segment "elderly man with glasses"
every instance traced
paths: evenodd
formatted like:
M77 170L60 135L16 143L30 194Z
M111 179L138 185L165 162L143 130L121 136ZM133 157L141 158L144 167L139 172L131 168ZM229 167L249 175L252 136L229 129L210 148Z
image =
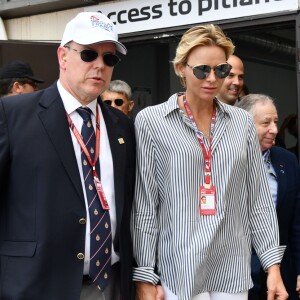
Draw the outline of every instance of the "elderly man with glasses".
M115 80L110 82L110 84L107 90L102 93L101 97L103 101L103 102L116 108L120 110L126 115L130 117L134 106L134 102L132 98L132 92L130 86L125 82L121 80Z

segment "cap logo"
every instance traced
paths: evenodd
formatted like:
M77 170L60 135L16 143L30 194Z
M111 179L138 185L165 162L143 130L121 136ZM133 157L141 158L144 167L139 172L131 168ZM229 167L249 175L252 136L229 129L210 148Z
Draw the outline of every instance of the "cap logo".
M110 32L113 32L113 27L111 23L106 23L103 21L94 16L91 16L91 19L92 27L100 27L100 28Z

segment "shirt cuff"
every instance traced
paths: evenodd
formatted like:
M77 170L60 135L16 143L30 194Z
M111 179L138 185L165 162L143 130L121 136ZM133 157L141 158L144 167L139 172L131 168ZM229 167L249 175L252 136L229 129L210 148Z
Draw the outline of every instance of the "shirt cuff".
M148 282L154 284L152 285L157 285L160 279L159 276L154 273L154 268L150 267L140 267L136 268L133 268L133 281Z
M281 261L284 254L284 252L286 248L286 246L279 246L274 248L273 248L264 253L260 256L260 260L263 268L265 271L271 266L276 264L280 264Z

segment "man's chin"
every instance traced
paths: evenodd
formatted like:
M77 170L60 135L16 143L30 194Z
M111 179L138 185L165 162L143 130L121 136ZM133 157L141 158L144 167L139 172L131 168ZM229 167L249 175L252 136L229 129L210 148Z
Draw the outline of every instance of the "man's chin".
M234 105L238 98L238 96L234 98L229 98L227 101L228 104Z

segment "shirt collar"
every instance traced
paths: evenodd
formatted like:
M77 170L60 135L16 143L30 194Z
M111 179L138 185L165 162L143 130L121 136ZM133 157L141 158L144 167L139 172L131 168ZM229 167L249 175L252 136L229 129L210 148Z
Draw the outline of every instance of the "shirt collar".
M270 160L270 149L263 151L262 154L265 162L271 161Z
M178 94L176 93L171 96L167 102L165 102L165 108L164 115L165 117L173 111L180 108L179 107L177 100Z
M216 97L214 98L216 105L217 111L219 111L221 113L225 114L230 115L229 112L229 108L231 108L231 106L227 104L226 104L221 101Z
M83 106L80 102L65 89L62 85L59 79L57 82L57 86L64 105L66 111L69 115L76 111L79 107ZM87 105L85 106L90 108L95 116L96 116L96 113L97 99L95 99Z
M165 111L164 115L165 117L173 111L177 109L180 109L177 101L178 97L181 94L179 93L175 93L177 94L173 94L165 104ZM214 99L216 106L216 110L217 114L221 114L220 113L224 114L228 114L228 110L225 104L220 101L216 98L214 98Z

